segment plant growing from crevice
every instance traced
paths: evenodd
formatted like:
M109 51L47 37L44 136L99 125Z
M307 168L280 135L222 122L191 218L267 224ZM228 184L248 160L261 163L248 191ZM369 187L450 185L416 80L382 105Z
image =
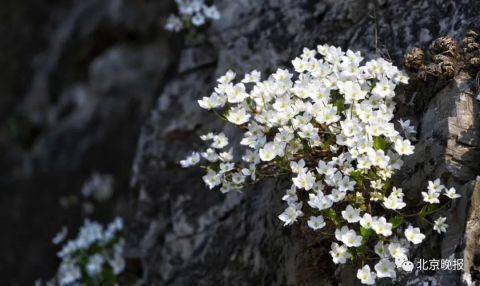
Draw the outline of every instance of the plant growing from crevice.
M220 13L215 5L207 5L204 0L175 0L177 8L178 15L171 14L166 21L164 28L168 31L174 32L187 31L194 31L208 24L212 21L219 20L220 18Z
M93 222L89 220L85 220L84 224L80 229L77 237L64 243L63 247L57 254L61 261L55 280L55 285L61 285L110 286L117 285L118 276L122 273L125 267L125 261L123 255L125 241L123 237L123 222L121 218L117 218L105 228L97 222ZM67 234L65 229L63 229L53 240L54 244L59 244L63 242Z
M443 233L448 228L445 219L434 215L441 207L459 196L453 188L447 189L437 180L428 182L428 189L422 193L423 201L411 202L404 200L404 191L393 185L392 175L403 166L402 157L414 154L414 148L411 139L415 138L415 129L406 121L399 120L396 127L393 120L395 107L394 100L396 85L408 83L408 78L389 62L381 58L365 61L359 52L345 51L333 46L321 45L315 50L305 48L302 54L292 61L294 72L281 68L262 81L260 72L253 71L235 83L236 73L229 71L220 78L214 92L198 101L200 106L218 115L221 119L238 127L244 133L240 143L243 156L236 158L225 134L209 132L200 137L210 145L205 151L195 152L179 163L184 167L200 164L206 172L202 179L210 189L218 189L224 193L241 190L268 177L289 177L292 183L282 199L288 206L278 217L286 227L298 222L307 224L314 232L331 240L331 256L335 264L353 263L357 268L357 276L363 284L374 284L377 278L388 277L395 280L397 273L407 270L404 264L412 250L424 240L425 236L416 224L420 220L427 221L436 232Z

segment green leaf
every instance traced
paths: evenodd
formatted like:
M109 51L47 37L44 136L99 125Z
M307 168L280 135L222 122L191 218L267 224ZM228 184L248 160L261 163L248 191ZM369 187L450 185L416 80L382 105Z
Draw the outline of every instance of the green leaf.
M435 213L439 208L439 206L435 204L427 204L429 205L425 205L421 210L419 214L419 216L424 218L429 215Z
M337 214L334 209L330 208L326 210L325 209L324 216L325 217L333 222L335 226L339 226L340 224L340 220Z
M360 227L360 233L363 238L362 240L362 244L366 243L367 242L369 237L373 234L373 230L371 229L367 229L363 227Z
M341 114L345 109L345 106L344 99L341 98L339 99L334 102L334 106L338 107L337 108L337 114Z
M364 196L360 193L358 192L356 196L355 197L355 203L362 211L366 211L361 207L365 207L365 200Z
M383 187L383 191L391 190L392 188L392 183L391 179L389 179L385 181Z
M364 185L364 175L359 171L352 171L354 172L350 172L349 177L355 181L357 186L362 188Z
M394 217L390 220L390 223L392 223L392 228L394 229L398 227L403 224L404 220L400 215L398 215Z
M374 136L373 139L373 146L375 150L382 150L386 151L388 149L389 145L386 140L385 137L381 136Z
M364 242L364 238L362 241L362 244L356 249L356 253L357 257L359 257L363 256L366 252L367 248Z

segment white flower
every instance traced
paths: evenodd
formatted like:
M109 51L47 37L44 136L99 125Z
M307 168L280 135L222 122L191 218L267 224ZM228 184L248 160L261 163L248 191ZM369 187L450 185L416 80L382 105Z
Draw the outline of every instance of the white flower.
M332 166L334 164L328 164L321 160L319 160L318 165L318 166L316 169L319 174L324 175L330 176L334 174L336 170L336 168Z
M229 103L239 103L243 101L247 98L249 97L249 95L246 91L245 85L243 83L239 83L235 85L227 85L226 90L227 98Z
M294 161L290 162L290 167L293 173L303 173L307 172L307 168L305 168L305 162L302 158L300 161L296 162Z
M260 159L263 161L270 161L274 159L277 155L277 154L274 147L275 142L270 142L264 145L264 146L259 152Z
M440 193L430 190L427 191L429 192L421 192L424 201L431 204L436 204L440 203L439 199Z
M380 278L386 277L395 278L396 276L395 268L395 264L389 260L387 259L381 259L374 267L377 274L377 277Z
M296 192L296 188L293 184L290 189L287 189L286 193L282 198L283 201L285 201L289 204L293 203L298 201L298 197Z
M284 226L290 225L297 221L298 218L303 215L303 212L301 210L297 209L297 206L289 206L283 213L278 216L279 219L284 222Z
M259 82L261 77L261 73L259 71L255 70L254 70L250 73L245 75L244 79L241 81L244 83L254 83Z
M200 154L197 152L193 152L190 156L185 159L180 161L181 166L184 168L186 168L197 164L200 160Z
M229 83L236 78L236 73L234 71L230 70L228 70L225 75L222 76L217 80L220 84L224 84Z
M363 284L370 285L374 285L376 276L375 272L372 272L369 265L365 265L365 266L357 270L357 277L361 282Z
M374 189L378 190L382 189L383 185L383 182L380 180L375 180L371 182L371 187Z
M333 189L330 195L327 196L334 202L339 202L343 200L346 196L347 193L346 192L335 189Z
M403 199L394 195L395 194L391 194L390 196L385 199L383 203L386 208L388 209L395 210L404 208L406 205L403 201Z
M425 235L421 233L419 228L414 228L414 227L410 225L404 232L406 239L414 244L418 244L422 242L425 237Z
M390 97L393 95L393 84L390 83L386 81L379 81L381 82L377 83L372 91L372 94L377 96L381 98Z
M344 245L340 246L336 243L332 243L331 246L331 250L329 253L331 254L333 262L336 264L342 264L346 263L347 259L349 259L352 257L350 253L348 252L348 248Z
M352 207L351 205L348 205L345 210L341 212L342 216L347 222L351 223L355 223L361 220L360 214L360 210Z
M357 247L361 245L362 237L362 236L355 234L357 233L353 230L348 229L348 227L344 226L342 228L335 231L335 235L337 239L338 240L342 241L347 247Z
M391 195L401 198L405 197L404 196L403 190L401 188L393 187L392 190Z
M203 180L207 186L211 189L221 184L220 176L214 171L210 169L207 173L207 174L202 177Z
M104 258L100 254L96 254L90 257L86 266L87 273L88 273L90 277L92 277L98 275L102 270L103 263L105 262Z
M400 119L398 121L401 127L407 135L408 134L415 134L416 132L415 128L414 127L410 125L410 120L402 121L404 120Z
M340 116L337 115L337 107L331 106L327 106L323 109L320 109L316 115L315 118L318 123L324 124L328 125L337 121L340 120Z
M442 232L446 232L446 231L448 227L448 223L447 225L445 222L447 218L445 217L440 217L434 221L434 224L433 229L439 233L440 235Z
M228 145L229 143L228 139L223 132L218 134L213 136L212 140L213 140L212 144L211 145L212 148L221 149Z
M304 189L308 191L308 190L312 189L313 186L315 182L315 178L312 173L313 172L300 172L296 177L292 178L292 180L296 187L300 189Z
M395 142L394 147L398 154L403 155L410 155L414 153L414 148L411 144L409 140L396 139Z
M231 179L232 183L238 185L239 185L245 182L246 176L239 172L236 172L232 174Z
M445 191L445 195L451 199L455 199L461 197L461 195L456 193L455 187L454 189L453 187Z
M112 175L101 174L94 172L88 180L84 183L82 187L81 192L84 197L92 197L96 200L100 202L108 200L113 195L114 187L114 179ZM192 163L196 163L196 158L192 158Z
M360 220L360 225L366 229L370 229L372 226L374 220L370 214L366 212Z
M111 267L114 274L119 274L125 269L126 263L125 265L125 260L122 255L118 254L114 254L113 258L109 258L108 262Z
M220 163L219 165L219 169L218 174L220 174L222 175L234 169L235 168L235 164L233 163Z
M350 179L348 176L344 176L341 181L340 181L338 185L339 191L344 192L351 191L353 190L356 183L355 181L351 180Z
M58 272L59 280L59 284L62 286L66 285L70 285L76 281L82 277L80 276L82 276L80 267L71 261L67 261L65 262L60 264L59 270Z
M384 243L380 240L381 241L378 241L374 248L375 253L381 258L388 258L389 256L387 252L386 251Z
M380 217L373 222L372 227L372 228L377 234L382 235L387 237L391 235L392 233L392 224L387 222L388 221L384 218L386 217Z
M323 216L319 215L321 216L314 216L310 217L310 218L307 223L309 227L313 229L313 230L317 230L323 228L326 224L324 220Z
M361 245L362 240L362 236L355 234L357 233L353 230L349 230L343 237L342 235L342 242L344 242L347 247L357 247Z
M205 24L206 20L204 16L205 15L199 14L201 13L196 13L191 19L193 25L196 26L201 26Z
M241 125L249 121L250 117L250 113L249 115L244 108L238 107L233 107L229 112L226 118L229 121L236 125Z
M302 214L302 203L307 203L309 210L307 226L315 230L325 228L324 216L332 211L344 224L359 223L361 228L350 229L345 225L335 231L335 239L342 244L333 243L331 253L334 263L344 263L352 257L348 247L363 247L360 233L371 228L375 233L364 246L371 252L370 246L376 243L375 250L382 260L375 267L380 277L395 277L395 271L391 266L393 258L403 257L407 255L406 241L393 237L389 246L379 242L393 234L393 225L386 220L386 215L406 207L403 190L393 187L389 193L390 183L396 171L402 167L404 155L412 154L414 150L411 140L415 131L409 121L399 120L401 130L394 121L395 103L394 99L396 85L409 80L391 63L383 59L370 60L362 65L363 58L359 52L343 51L337 47L326 45L319 45L316 50L304 49L302 54L292 61L294 70L278 69L272 74L261 77L260 72L254 71L235 81L236 74L230 71L219 79L212 95L199 101L200 106L207 109L218 109L215 113L235 125L243 132L240 143L246 151L241 150L241 159L233 156L235 151L221 152L228 144L227 136L210 133L202 136L202 140L212 140L211 146L199 154L209 162L204 180L210 188L219 186L221 192L241 189L247 185L247 178L253 181L269 176L289 175L292 186L281 199L289 205L279 217L285 225L293 224ZM182 18L186 23L199 13L209 20L202 0L200 5L184 5ZM357 271L360 280L366 284L374 284L376 276L367 265ZM440 192L436 189L428 200L433 202ZM361 213L363 201L368 204L368 213Z
M86 220L80 230L77 237L67 242L62 249L57 255L62 259L57 275L59 285L76 285L78 281L88 279L97 280L104 270L104 266L107 260L116 275L123 271L124 267L123 255L125 242L121 235L123 228L123 220L118 217L105 228L100 224Z
M396 76L395 81L402 83L407 84L409 79L406 75L402 73L398 73L397 78Z
M219 156L214 149L210 148L209 147L206 151L201 153L200 155L208 161L211 162L215 162L219 160Z
M328 196L324 196L322 192L318 192L315 194L309 194L309 198L308 205L319 210L322 210L330 208L333 204L333 202Z
M65 227L62 227L61 231L57 233L53 239L52 238L52 243L55 244L59 244L64 241L68 233L68 229L64 226Z
M164 28L168 31L180 32L183 28L183 24L180 18L174 15L170 15L166 22Z
M340 82L338 83L340 92L342 92L345 96L345 103L352 103L356 102L365 98L366 94L366 92L362 90L359 84L351 81L344 82L346 83Z
M440 179L437 178L437 179L433 181L429 181L428 184L427 190L433 192L440 193L444 188L445 187L441 184Z
M205 17L209 18L213 20L219 20L220 18L220 14L216 6L212 5L213 6L204 6L203 8L203 12L205 16Z
M197 101L200 107L204 109L210 110L216 108L222 107L224 106L226 102L226 98L218 95L217 93L211 93L213 94L209 97L204 97L200 100Z
M406 258L408 250L401 244L396 242L393 242L389 244L388 249L391 256L397 259Z
M233 150L231 149L225 152L221 152L218 156L219 159L224 162L229 162L233 160Z

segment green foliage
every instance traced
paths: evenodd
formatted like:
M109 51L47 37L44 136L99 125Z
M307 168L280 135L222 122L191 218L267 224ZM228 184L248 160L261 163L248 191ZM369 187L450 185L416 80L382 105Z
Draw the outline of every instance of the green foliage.
M380 150L387 151L390 145L386 140L384 136L374 136L373 139L373 148L376 150Z
M335 226L340 226L341 224L340 219L338 215L334 209L330 208L326 210L325 209L324 215L326 218L333 222Z
M404 220L401 215L396 215L398 216L394 216L390 221L392 224L392 229L395 229L402 225L404 222Z

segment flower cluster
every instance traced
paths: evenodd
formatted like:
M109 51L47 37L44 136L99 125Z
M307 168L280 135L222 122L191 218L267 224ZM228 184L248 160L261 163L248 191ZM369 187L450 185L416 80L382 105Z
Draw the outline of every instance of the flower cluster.
M204 0L175 0L178 10L179 15L170 15L164 27L166 30L171 31L178 32L184 29L187 29L193 25L195 27L199 27L204 25L210 21L216 20L220 19L220 14L216 6L214 5L209 6L204 3Z
M113 194L113 187L114 183L113 176L109 175L105 175L97 173L93 173L91 176L84 184L81 191L82 195L87 198L92 197L96 200L100 202L105 201L111 198Z
M407 257L411 247L422 242L426 236L407 218L420 217L427 221L426 217L437 211L435 204L443 187L437 180L429 183L428 191L423 195L427 204L407 208L403 190L392 185L392 175L403 166L402 156L415 153L411 139L415 138L415 128L407 121L400 120L395 128L394 116L395 104L394 99L396 85L408 82L408 78L387 60L379 59L365 61L359 52L345 51L333 46L321 45L315 50L304 48L302 55L292 61L294 72L284 69L279 69L263 81L260 72L253 71L235 83L236 73L230 71L218 79L218 84L211 96L198 100L200 107L214 112L224 120L238 126L244 133L240 143L244 149L242 157L236 159L225 133L209 133L201 136L210 146L203 152L194 152L180 163L184 168L207 161L204 183L211 189L218 187L222 193L238 190L265 177L289 175L292 184L282 199L288 205L278 218L287 226L299 221L306 222L311 229L333 239L330 253L335 264L342 264L350 260L359 266L357 276L363 284L374 284L376 278L390 277L395 280L398 268ZM446 230L445 218L439 218L432 224L439 233ZM458 196L453 188L444 192L450 199Z
M62 260L57 273L58 285L115 285L115 277L123 271L125 266L125 262L123 257L124 241L122 237L123 226L123 222L121 218L117 218L105 228L97 222L85 221L76 238L65 243L62 249L57 254ZM54 239L55 244L60 243L66 237L66 230L62 230Z

